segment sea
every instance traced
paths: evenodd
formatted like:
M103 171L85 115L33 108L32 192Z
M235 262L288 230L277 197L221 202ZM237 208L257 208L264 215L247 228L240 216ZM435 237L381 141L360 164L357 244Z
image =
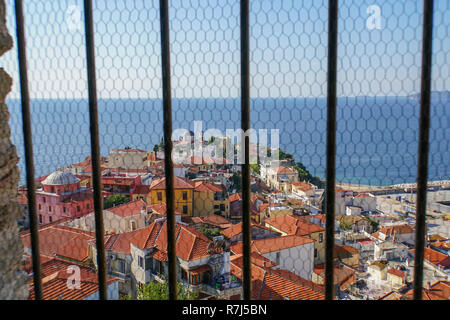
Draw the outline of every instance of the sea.
M413 96L401 97L379 97L339 97L337 103L336 180L343 183L370 185L387 185L416 182L417 171L419 98ZM293 155L296 161L300 161L314 175L324 179L326 163L326 98L252 98L251 103L251 128L256 129L278 129L280 146L284 151ZM31 99L32 134L35 170L36 177L48 174L58 169L83 160L90 152L88 99ZM98 99L98 109L101 155L107 156L111 148L123 148L127 147L151 150L160 142L163 135L163 112L161 99ZM194 121L201 121L203 130L215 128L224 133L229 129L240 129L240 98L194 98L186 99L174 98L172 102L173 130L178 128L194 130ZM429 181L450 179L450 99L432 99L430 117L431 121L428 177ZM20 158L21 184L25 181L23 137L20 99L7 99L10 112L11 137Z

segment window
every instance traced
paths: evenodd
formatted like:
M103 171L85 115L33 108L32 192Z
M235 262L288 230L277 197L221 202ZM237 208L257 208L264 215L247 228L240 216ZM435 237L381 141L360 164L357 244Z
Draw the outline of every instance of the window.
M125 264L124 260L120 259L118 259L118 272L123 273L125 273Z
M80 212L81 208L80 210L80 206L77 206L77 212Z
M188 277L187 279L187 274L186 270L185 270L181 268L181 279L187 281Z
M41 208L41 204L38 204L38 210L39 210L43 209Z
M319 236L319 243L322 243L323 241L323 233L320 233Z
M42 216L40 213L39 218L39 222L41 225L43 218L42 220Z
M188 207L187 206L183 206L183 214L187 214L188 212Z
M182 196L183 200L187 200L187 192L184 191L182 194Z
M46 199L47 198L43 197L43 202L46 203Z
M130 227L132 231L136 230L136 222L133 220L131 220L130 223Z
M53 211L52 210L52 208L53 207L49 206L49 212Z
M139 256L138 259L138 266L143 269L144 267L144 261L143 257Z
M157 194L157 199L158 201L162 201L162 194L163 193L159 192Z
M318 254L318 253L317 249L314 249L314 258L317 258Z
M87 210L88 208L89 210L90 205L88 202L86 205Z
M52 223L52 218L53 217L49 216L49 223Z
M65 214L66 210L66 207L64 205L63 207L63 211Z
M279 264L280 264L280 252L276 252L276 263Z
M145 270L151 270L152 268L152 259L151 257L147 257L145 260Z

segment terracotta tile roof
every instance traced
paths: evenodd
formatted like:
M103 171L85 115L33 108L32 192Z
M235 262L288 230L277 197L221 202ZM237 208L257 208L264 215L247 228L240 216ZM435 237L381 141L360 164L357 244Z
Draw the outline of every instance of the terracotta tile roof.
M261 267L254 263L255 260L252 255L252 298L256 300L324 300L323 288L286 270L275 270L268 267ZM242 278L242 257L232 259L231 264L231 272L239 278Z
M347 245L339 246L340 245L335 245L335 256L344 257L350 255L359 254L359 250L351 246Z
M40 254L53 255L54 254L83 262L89 258L89 247L88 242L93 239L95 239L95 233L82 230L66 226L52 224L50 225L46 225L38 229L39 237ZM31 249L31 239L28 231L20 234L25 247Z
M254 251L252 252L251 253L251 258L252 264L263 268L267 268L272 267L277 265L276 263L258 253ZM230 257L230 262L232 262L237 265L242 266L243 264L243 255L241 254L236 254Z
M309 191L314 190L314 188L312 184L305 182L295 182L291 184L296 187L296 188L305 192Z
M135 182L134 178L118 177L102 177L101 181L102 185L106 184L107 185L123 185L130 186L134 184L135 184Z
M150 205L147 205L147 210L151 208L152 212L162 216L166 216L167 211L167 207L165 202L162 202L162 203ZM177 215L181 215L183 213L179 212L181 211L175 210L175 214Z
M41 256L42 291L44 300L81 300L86 298L92 294L98 291L98 278L97 274L87 267L82 265L56 258L45 256ZM67 285L67 280L73 273L67 273L68 267L74 265L80 268L80 289L70 289ZM32 277L30 280L30 294L28 299L34 299L34 283ZM107 285L119 279L107 277ZM32 273L31 264L25 269L28 273Z
M314 242L314 240L298 236L292 235L285 236L255 240L251 241L252 250L260 254L263 254L271 252L278 251L286 249L303 245ZM242 246L242 242L238 242L230 247L231 251L236 254L242 254L243 250Z
M76 163L72 164L72 166L77 167L86 167L91 165L91 156L87 156L83 161Z
M137 185L131 192L131 194L148 194L150 191L150 186L148 185Z
M413 233L414 231L411 226L410 226L406 224L401 224L403 225L396 225L383 227L379 232L390 236L393 235L395 234L393 233L400 234Z
M423 292L422 299L425 300L450 300L450 281L439 281L431 285L431 286L430 290L424 286L423 288ZM411 290L407 292L405 296L410 299L412 299L413 295L413 290Z
M213 215L198 217L193 217L192 220L193 223L202 223L211 225L216 226L222 228L226 228L231 227L231 222L225 218L219 215L213 214Z
M358 242L362 245L370 245L374 243L374 241L368 238L363 238L365 239L358 239L357 242Z
M204 181L195 181L194 184L194 191L197 192L222 192L223 190L223 188L222 187L215 184Z
M292 215L283 215L277 217L266 219L265 223L272 226L277 229L282 231L290 235L306 236L316 232L321 232L326 230L317 224L309 223L308 219L304 219L300 217Z
M450 268L450 256L447 255L427 247L425 247L424 250L424 259L436 266L441 266L445 269L446 269ZM414 253L416 249L412 249L411 252Z
M403 278L406 276L406 273L401 270L393 268L391 268L386 272L393 275L394 275L398 277Z
M194 183L190 180L186 178L182 178L177 176L174 176L174 189L194 189ZM150 188L152 190L165 190L166 188L165 180L166 178L165 177L152 181Z
M231 194L229 197L230 203L232 203L233 202L241 199L241 194L239 193L233 193L235 194Z
M355 196L357 198L374 197L370 195L371 194L365 193L361 193Z
M242 222L238 222L240 223L235 224L228 228L222 231L222 234L226 236L227 238L231 238L233 236L240 235L238 234L242 233L242 227L243 223ZM274 232L276 232L269 228L253 222L251 224L252 229L253 228L257 228L266 230Z
M155 222L141 229L131 232L114 235L105 236L105 249L130 254L130 243L139 248L146 250L154 247L153 257L161 261L167 261L167 226L166 221ZM198 259L209 256L207 252L208 245L211 241L193 227L177 224L176 225L175 237L176 239L176 252L178 257L184 260L189 261ZM91 244L95 246L95 240Z
M104 210L111 212L116 215L123 217L127 217L137 215L141 213L142 208L146 206L146 203L141 199L140 199L120 205L118 206L106 209Z

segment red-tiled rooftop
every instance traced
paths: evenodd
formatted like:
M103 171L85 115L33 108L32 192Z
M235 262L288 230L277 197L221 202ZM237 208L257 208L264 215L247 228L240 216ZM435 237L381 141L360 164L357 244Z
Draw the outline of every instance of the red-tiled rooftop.
M252 298L256 300L324 300L323 287L316 285L309 281L298 276L287 270L274 270L267 266L262 266L252 255ZM242 257L232 258L231 265L231 272L237 277L242 279L242 271L243 261Z
M238 235L242 233L242 227L243 223L242 222L238 222L240 223L235 224L228 228L222 231L222 234L226 236L228 238L232 238L230 237L234 236ZM269 228L253 222L251 222L251 227L253 228L257 228L266 230L274 232L277 232Z
M225 218L219 215L213 214L213 215L198 217L193 217L192 220L193 223L201 223L208 224L222 228L227 228L231 226L231 222Z
M146 206L146 203L141 199L140 199L110 208L104 210L111 212L116 215L123 217L127 217L137 215L141 213L142 208Z
M148 185L138 185L132 190L132 194L148 194L150 191L150 186Z
M325 231L325 229L317 224L309 223L307 219L293 215L284 215L276 217L267 219L266 218L265 223L287 234L292 235L304 236L312 234L312 233Z
M402 278L406 276L406 273L401 270L395 268L391 268L386 272L388 273L396 276Z
M230 203L232 203L233 202L241 199L241 195L238 193L233 193L235 194L231 194L229 197Z
M379 232L388 235L394 235L394 233L398 234L413 233L414 231L411 226L410 226L406 224L400 224L402 225L397 225L387 226L380 229Z
M204 181L195 181L194 184L194 191L199 192L222 192L223 190L223 188L221 186L211 183Z
M450 268L450 256L447 255L427 247L425 247L424 250L424 259L437 266L441 266L445 269ZM412 249L411 252L414 253L416 249Z
M187 178L183 178L176 176L174 176L174 189L194 189L194 183L188 179ZM150 188L152 190L161 190L166 189L165 177L152 181Z
M47 256L41 256L42 293L44 300L80 300L84 299L98 291L98 277L96 273L86 266L72 262L65 261L57 258L51 258ZM67 284L67 280L73 274L67 272L68 268L75 265L80 269L80 289L71 289ZM34 300L34 282L32 278L30 278L30 294L28 299ZM107 277L107 285L119 279ZM28 273L32 273L31 264L25 269Z
M423 292L422 299L425 300L450 300L450 281L439 281L435 283L428 289L425 284L423 287ZM413 295L413 290L410 290L405 296L410 299L412 299Z
M314 242L314 240L294 235L293 235L255 240L251 241L251 250L257 252L261 254L288 249L294 247L303 245ZM236 254L243 254L242 242L238 242L230 247L231 251Z
M38 229L39 238L40 254L53 255L54 254L83 262L89 258L89 253L88 242L96 237L94 233L66 226L52 224L50 225L46 225ZM20 234L25 247L31 249L31 241L29 231Z

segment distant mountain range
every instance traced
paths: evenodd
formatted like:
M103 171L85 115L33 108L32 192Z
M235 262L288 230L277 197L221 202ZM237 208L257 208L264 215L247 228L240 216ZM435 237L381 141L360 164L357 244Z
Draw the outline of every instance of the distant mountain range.
M446 102L450 101L450 91L432 91L430 97L432 101L437 101ZM420 100L420 93L415 93L417 94L407 95L408 99L413 100Z

